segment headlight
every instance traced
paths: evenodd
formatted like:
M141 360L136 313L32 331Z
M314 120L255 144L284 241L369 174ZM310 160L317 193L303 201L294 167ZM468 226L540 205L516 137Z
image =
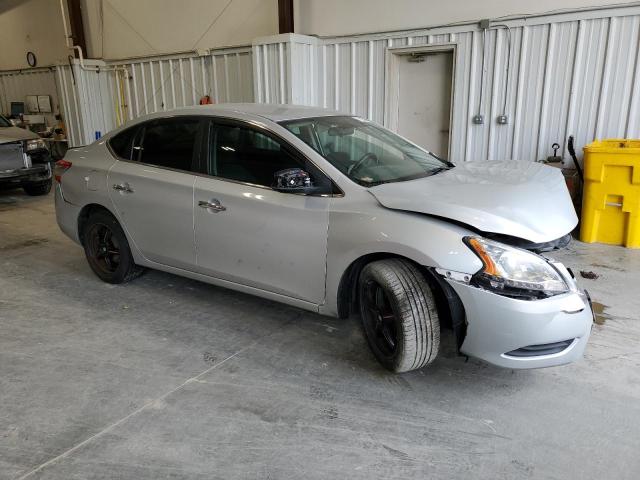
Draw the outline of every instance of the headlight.
M26 143L26 150L27 152L41 149L46 149L46 143L44 140L40 139L35 139L31 140L27 140Z
M567 292L569 287L559 272L542 257L533 253L479 237L465 237L464 241L482 260L484 267L478 272L472 278L478 285L504 295L522 298L543 298Z

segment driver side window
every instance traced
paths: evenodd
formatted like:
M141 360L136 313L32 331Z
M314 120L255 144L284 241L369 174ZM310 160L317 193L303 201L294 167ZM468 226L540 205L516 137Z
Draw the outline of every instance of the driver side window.
M253 128L237 124L212 123L209 136L209 158L207 168L207 173L214 176L232 180L271 188L274 184L276 173L286 169L299 168L309 173L313 184L320 185L329 181L311 163L293 154L290 148L274 137Z

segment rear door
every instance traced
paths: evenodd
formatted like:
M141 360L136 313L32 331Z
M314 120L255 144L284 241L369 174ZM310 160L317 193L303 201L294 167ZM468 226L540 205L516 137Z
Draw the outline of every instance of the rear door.
M272 189L274 173L280 170L297 167L309 171L315 184L331 181L281 140L262 129L244 123L229 121L212 122L209 135L206 168L208 175L196 178L194 194L194 212L197 262L200 272L231 281L314 303L321 303L324 298L328 218L330 196L311 196L279 192Z
M152 261L181 268L193 269L195 265L195 253L193 229L193 189L196 169L199 162L199 147L203 122L200 117L173 117L147 121L130 134L130 139L125 137L126 131L110 140L110 147L119 158L110 171L108 181L111 198L120 221L144 256Z

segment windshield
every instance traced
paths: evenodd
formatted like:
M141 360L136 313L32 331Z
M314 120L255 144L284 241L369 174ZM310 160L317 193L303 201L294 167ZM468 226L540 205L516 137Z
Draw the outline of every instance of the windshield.
M331 116L281 122L283 126L301 139L352 180L364 186L372 186L386 183L410 180L435 174L446 169L453 168L452 164L417 146L389 131L372 123L354 117L340 116Z
M4 117L1 114L0 117L0 127L10 127L12 126L10 122Z

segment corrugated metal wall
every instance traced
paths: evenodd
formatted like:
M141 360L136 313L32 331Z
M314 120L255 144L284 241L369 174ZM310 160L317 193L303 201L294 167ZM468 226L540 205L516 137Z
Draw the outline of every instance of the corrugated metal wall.
M61 98L71 146L84 145L95 140L96 132L103 134L141 115L186 106L197 105L203 96L209 95L215 103L240 102L253 102L253 78L252 51L250 46L216 50L205 56L179 55L130 60L110 63L86 61L87 65L101 66L98 72L82 70L76 60L72 69L68 66L57 66L57 83Z
M319 100L318 89L318 65L317 52L318 38L293 34L283 34L261 39L253 47L254 90L257 103L277 103L311 105L317 105Z
M255 96L255 101L261 103L292 103L289 93L289 82L290 78L288 68L290 52L289 51L289 43L283 41L279 42L258 44L253 47L254 90Z
M386 58L395 48L446 45L455 46L455 58L450 157L455 160L498 159L542 159L552 153L551 144L558 141L564 152L567 135L574 134L579 147L598 137L640 137L640 7L632 6L505 21L506 28L496 26L487 32L486 45L476 25L434 28L429 30L320 39L301 35L282 35L256 40L253 46L214 50L204 57L191 54L121 61L108 65L120 67L118 71L84 72L74 66L75 78L67 66L58 67L57 81L72 146L93 141L96 130L102 133L142 114L196 104L203 95L210 95L216 103L239 102L293 103L323 106L353 113L384 124ZM6 103L12 88L28 85L29 76L51 82L52 72L35 71L0 75L3 95L0 100ZM474 125L471 120L480 108L485 120L484 125ZM509 117L506 125L497 124L496 117L503 112ZM484 63L484 87L480 85Z
M53 113L46 115L48 122L53 123L53 116L58 108L59 102L56 86L54 69L50 68L39 68L26 70L5 72L0 72L0 113L4 113L9 114L11 110L11 102L25 102L26 95L50 95Z
M250 47L238 48L212 51L210 55L204 56L187 55L148 59L141 59L112 64L126 70L127 74L122 73L117 84L121 89L123 118L131 119L144 114L198 104L202 96L209 95L215 103L240 102L253 102L253 70Z
M96 136L100 136L118 126L119 97L114 72L105 70L89 71L81 69L79 64L75 63L73 67L67 66L58 66L56 79L62 102L66 128L70 147L85 145L94 141ZM104 66L104 62L87 61L87 65L93 65Z
M450 157L455 160L502 159L541 159L552 154L551 143L559 142L563 155L567 136L574 133L578 147L602 137L640 137L640 63L639 59L640 11L638 7L623 8L505 21L507 28L495 27L487 32L484 49L482 32L474 25L400 33L320 39L312 65L299 65L299 69L316 69L315 83L307 87L308 95L300 97L303 103L347 111L381 123L385 122L385 56L395 48L452 44L456 50ZM283 96L282 64L292 43L283 43L254 46L261 54L256 82L257 100L264 102L291 101ZM471 120L481 104L484 125L474 125ZM497 124L496 118L504 110L509 119L506 125ZM484 52L484 88L480 88ZM510 71L507 78L507 54L510 59Z

